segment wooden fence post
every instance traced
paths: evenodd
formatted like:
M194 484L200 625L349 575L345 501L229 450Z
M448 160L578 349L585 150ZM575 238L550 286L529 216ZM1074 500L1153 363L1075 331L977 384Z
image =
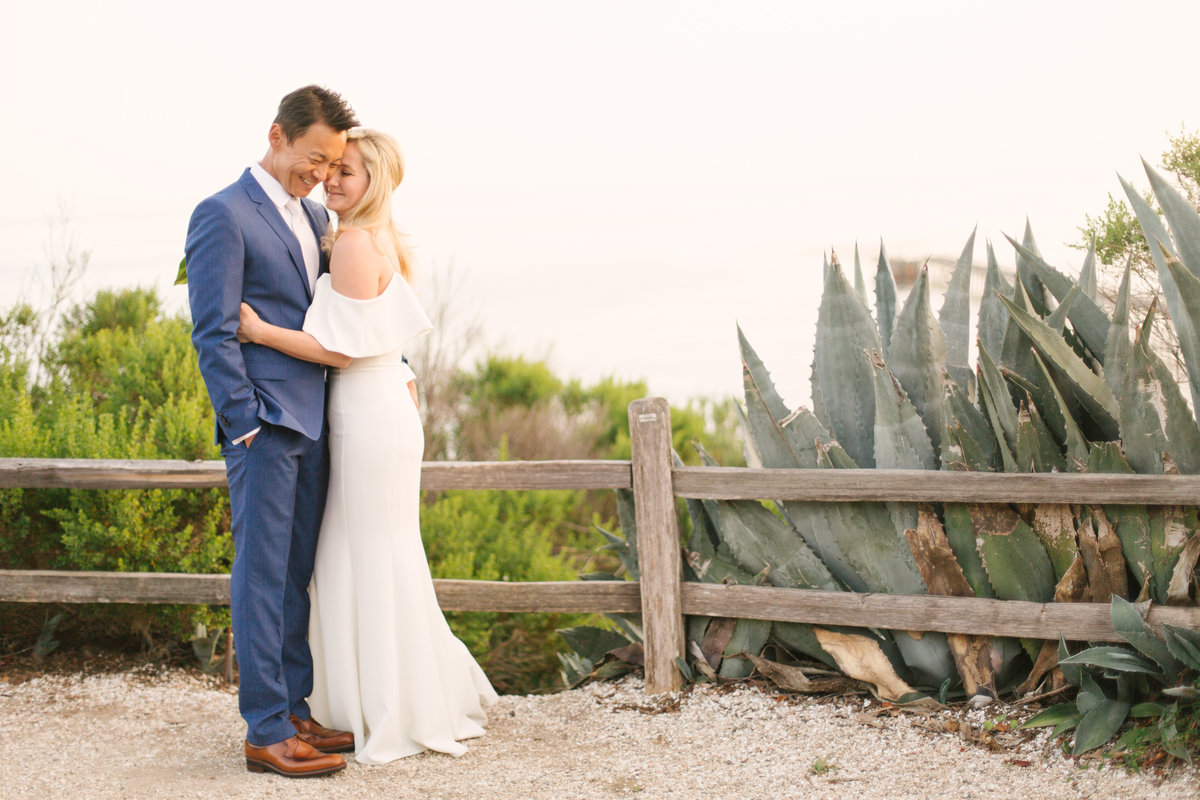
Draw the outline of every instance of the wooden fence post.
M681 540L672 485L672 443L669 405L663 398L643 398L630 403L628 410L631 443L632 471L645 659L645 690L652 694L677 690L683 682L674 660L685 657L685 631L681 600Z

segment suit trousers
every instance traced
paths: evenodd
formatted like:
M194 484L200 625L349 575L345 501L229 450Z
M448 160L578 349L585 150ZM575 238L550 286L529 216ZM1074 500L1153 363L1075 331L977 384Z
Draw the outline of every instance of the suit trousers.
M239 669L239 708L248 725L247 741L256 746L267 746L296 735L288 714L309 718L307 699L313 688L313 663L307 639L310 607L308 589L313 571L317 540L325 503L329 466L327 430L315 441L294 430L264 422L250 445L224 445L235 551L231 577L232 626Z

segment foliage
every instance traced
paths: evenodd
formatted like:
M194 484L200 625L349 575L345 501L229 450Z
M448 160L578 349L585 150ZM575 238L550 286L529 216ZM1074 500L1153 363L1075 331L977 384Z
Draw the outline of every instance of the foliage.
M211 415L189 340L190 326L184 317L164 315L154 291L103 292L66 312L59 335L38 354L42 384L31 385L26 365L14 357L0 366L0 455L49 458L129 459L134 458L216 458ZM7 568L216 573L228 571L232 557L226 496L218 490L168 490L106 491L53 489L31 490L0 490L0 566ZM165 636L180 639L197 623L228 624L225 609L132 608L126 624L150 645ZM109 611L77 608L74 623L121 627Z
M1130 267L1112 306L1099 297L1092 250L1076 280L1046 263L1028 226L1014 247L1017 281L1009 287L988 245L988 276L979 316L975 370L965 364L970 332L966 323L974 233L962 251L939 314L934 313L924 272L898 311L887 280L879 280L873 318L861 281L849 282L835 257L826 262L812 368L813 410L786 406L761 359L739 330L745 390L744 428L749 462L769 468L840 469L856 468L1026 472L1200 473L1200 425L1176 378L1150 342L1156 327L1166 327L1154 302L1139 315L1130 301ZM688 500L691 529L683 545L685 580L839 591L948 594L1043 602L1114 602L1114 609L1131 607L1123 598L1193 605L1200 551L1200 509L1194 506L835 503ZM875 630L833 630L814 626L694 617L687 620L687 658L678 666L690 680L742 677L763 663L767 651L834 666L895 703L921 696L984 696L1060 685L1079 669L1062 651L1061 670L1055 670L1055 643ZM1149 253L1195 399L1200 396L1200 217L1177 190L1147 165L1161 220L1124 182L1138 225L1155 246ZM1137 664L1132 679L1078 677L1080 752L1107 741L1123 724L1152 670L1162 678L1164 694L1187 691L1148 631L1126 615L1122 629L1139 649L1154 651L1154 667L1104 649L1114 664ZM637 632L631 626L617 642L567 632L590 649L563 660L565 676L576 682L636 661ZM621 534L603 533L631 577L638 576L633 513L621 513ZM785 663L766 667L794 684L813 683ZM1179 714L1162 710L1161 739L1168 741ZM881 247L880 273L890 271Z
M558 581L575 579L577 571L570 555L577 550L577 533L567 528L564 522L580 502L580 492L447 491L425 505L422 511L422 537L433 576L439 578L509 581ZM463 612L446 614L453 630L481 662L500 692L526 692L551 688L555 667L553 630L562 624L579 618L553 614L503 614L491 612Z
M1126 733L1117 743L1119 750L1144 750L1149 746L1161 747L1170 756L1191 763L1191 753L1200 743L1197 733L1200 716L1200 632L1164 625L1160 633L1146 624L1135 607L1120 597L1112 598L1111 614L1115 630L1130 646L1093 646L1069 656L1065 640L1059 643L1059 664L1068 681L1079 690L1075 702L1052 706L1024 723L1023 728L1054 726L1055 737L1073 729L1072 754L1077 755L1095 749L1111 739L1129 717L1146 721Z
M115 459L216 459L212 412L190 340L190 323L184 315L165 315L161 297L151 289L102 290L86 302L52 313L22 303L0 315L0 456ZM126 490L0 489L0 568L224 573L232 563L227 494L219 490ZM605 379L593 385L559 379L546 363L492 353L470 368L416 362L424 375L445 385L422 383L430 447L425 458L619 458L628 456L627 403L648 393L644 384ZM422 533L434 576L497 580L569 580L598 562L581 537L595 523L603 524L616 513L606 492L449 492L426 497ZM514 691L545 690L557 681L555 628L587 620L579 615L449 614L451 626L483 663L498 688ZM204 667L214 668L228 623L227 609L167 607L71 608L59 631L73 628L76 641L134 634L154 650L189 645ZM697 402L679 411L679 438L706 434L740 452L732 405ZM20 627L38 630L41 619ZM54 336L44 333L53 320Z

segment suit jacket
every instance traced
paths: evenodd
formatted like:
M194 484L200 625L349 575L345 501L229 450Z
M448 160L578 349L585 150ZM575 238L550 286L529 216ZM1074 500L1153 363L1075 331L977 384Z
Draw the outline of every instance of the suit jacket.
M236 337L241 302L245 301L266 321L282 327L300 329L312 298L299 242L248 168L235 183L199 203L191 218L185 247L190 308L193 322L192 341L198 352L200 369L216 414L218 443L226 443L244 435L265 422L293 429L316 441L324 425L325 367L252 343L239 343ZM329 214L320 204L304 199L301 203L319 241L328 228ZM328 271L327 257L322 253L320 271Z

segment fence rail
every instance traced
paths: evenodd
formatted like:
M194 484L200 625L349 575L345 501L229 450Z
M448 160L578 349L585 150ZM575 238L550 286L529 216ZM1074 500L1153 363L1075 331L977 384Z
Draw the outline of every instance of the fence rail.
M439 602L445 611L642 613L648 692L676 689L681 681L674 660L684 654L684 615L700 615L857 627L1087 641L1118 641L1105 603L1037 603L929 595L866 594L683 582L676 498L725 499L779 499L828 502L1084 503L1088 504L1193 505L1200 503L1200 476L959 473L938 471L816 470L672 467L669 408L662 399L641 399L629 406L631 461L426 462L421 470L423 490L471 489L530 490L627 489L634 492L640 581L511 582L434 580ZM0 570L0 601L16 602L228 604L228 575ZM21 459L0 459L0 488L84 488L91 489L212 488L225 486L224 462ZM1151 607L1147 621L1200 629L1200 607Z

